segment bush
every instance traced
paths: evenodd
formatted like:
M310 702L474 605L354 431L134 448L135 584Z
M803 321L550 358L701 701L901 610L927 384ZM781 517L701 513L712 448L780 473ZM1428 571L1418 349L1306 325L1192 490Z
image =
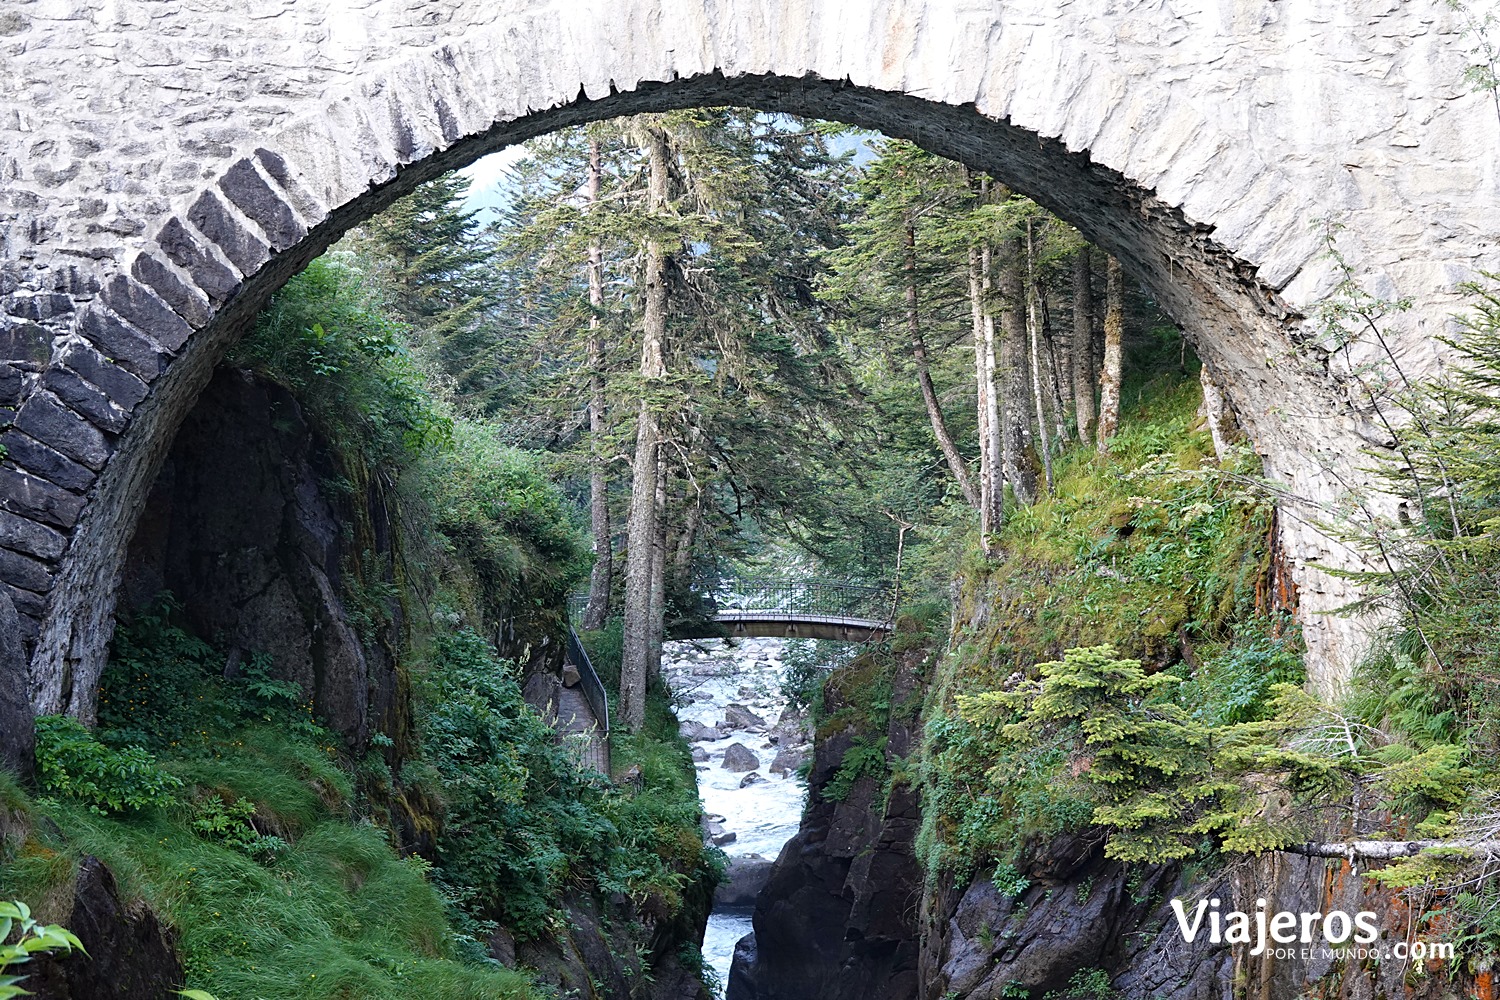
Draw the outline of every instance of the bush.
M148 752L138 747L115 749L101 743L75 719L62 716L42 716L36 722L36 755L43 788L78 800L98 815L162 808L176 802L184 783L160 768Z

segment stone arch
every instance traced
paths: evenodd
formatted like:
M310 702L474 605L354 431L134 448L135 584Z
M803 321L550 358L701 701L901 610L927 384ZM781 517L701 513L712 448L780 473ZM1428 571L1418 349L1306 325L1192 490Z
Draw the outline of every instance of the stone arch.
M143 499L174 430L225 350L271 293L343 232L425 180L501 147L572 123L669 107L734 103L874 126L993 173L1080 227L1093 242L1132 263L1219 374L1275 477L1312 500L1332 498L1372 436L1328 353L1313 343L1303 318L1337 276L1319 255L1316 219L1350 214L1347 259L1380 290L1402 278L1425 283L1401 338L1403 351L1426 358L1456 281L1497 256L1482 213L1497 203L1495 172L1467 164L1441 140L1465 133L1495 145L1496 125L1479 98L1452 94L1464 66L1442 15L1397 11L1357 18L1339 0L1314 0L1299 14L1273 2L1122 12L1107 0L1059 6L1037 0L595 0L580 4L451 2L425 14L389 0L348 8L337 0L255 19L220 0L216 16L153 15L144 0L127 0L93 16L111 19L117 65L82 70L108 93L56 127L57 137L28 141L35 114L13 108L0 168L15 178L1 256L14 401L0 530L0 575L30 634L33 708L91 716L123 553ZM39 34L17 63L32 92L52 98L69 82L60 57L95 46L98 23L41 23L40 13L17 30ZM1348 599L1343 584L1311 563L1348 564L1354 558L1303 523L1280 519L1307 613L1327 611ZM1309 622L1313 679L1335 688L1358 646L1357 626L1320 617ZM1331 52L1382 72L1307 74L1300 65ZM1401 113L1389 127L1357 126L1367 101ZM185 95L182 115L151 119L164 87ZM1412 104L1433 106L1423 124L1399 124ZM1446 199L1478 186L1470 208L1455 212ZM1417 100L1401 88L1451 78ZM1407 36L1412 51L1388 51L1381 37Z

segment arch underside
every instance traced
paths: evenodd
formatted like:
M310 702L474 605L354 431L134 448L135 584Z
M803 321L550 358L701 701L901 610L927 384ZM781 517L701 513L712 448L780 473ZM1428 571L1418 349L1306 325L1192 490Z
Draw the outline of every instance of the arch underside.
M1211 226L1190 220L1140 185L1047 137L979 114L973 106L956 106L810 76L725 76L715 72L665 83L649 83L593 101L580 94L576 101L453 140L450 146L396 167L360 196L336 206L288 245L270 254L177 350L120 435L59 565L32 658L32 702L40 712L67 711L91 719L94 693L112 628L113 596L136 518L179 424L228 348L242 335L273 292L342 234L426 181L508 145L565 127L618 116L688 107L731 104L847 122L897 136L991 174L1074 225L1093 243L1124 261L1185 330L1207 363L1222 377L1253 438L1285 416L1250 402L1259 394L1321 419L1341 408L1332 391L1294 366L1267 368L1263 359L1295 352L1300 318L1251 267L1216 243ZM1273 474L1296 475L1287 456L1341 448L1328 427L1312 423L1279 429L1286 442L1272 458ZM254 172L275 174L266 164L286 164L270 138ZM265 221L239 223L277 250L278 244ZM300 211L294 176L283 193L293 214Z

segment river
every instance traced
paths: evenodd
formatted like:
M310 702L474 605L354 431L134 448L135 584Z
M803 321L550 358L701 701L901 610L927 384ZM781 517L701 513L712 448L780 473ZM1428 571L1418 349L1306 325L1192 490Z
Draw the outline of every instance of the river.
M787 704L781 690L788 639L740 639L730 644L723 640L668 643L664 650L663 671L678 703L678 716L695 752L700 797L711 822L707 829L738 867L753 867L757 857L769 864L798 829L806 793L805 782L795 773L795 763L811 754L810 735L802 722L782 717ZM703 948L704 959L726 985L736 942L751 931L750 908L717 905L708 922ZM752 770L727 770L724 757L735 745L751 752L758 765ZM771 770L782 752L781 765L791 765L784 775ZM741 769L750 767L750 758L735 750ZM755 718L748 718L729 706L739 706Z

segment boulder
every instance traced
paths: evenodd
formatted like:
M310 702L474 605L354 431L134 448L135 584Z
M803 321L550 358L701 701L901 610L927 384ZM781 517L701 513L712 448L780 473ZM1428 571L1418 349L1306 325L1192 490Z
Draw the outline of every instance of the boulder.
M726 868L723 879L715 890L714 908L743 909L753 907L757 897L768 881L775 866L774 861L755 854L732 857Z
M34 991L39 1000L59 1000L108 997L112 1000L155 1000L172 996L183 981L183 970L173 948L174 935L158 921L154 913L142 903L122 903L112 872L95 857L84 857L78 866L71 911L61 922L77 935L88 953L45 959L21 970L29 974L24 986Z
M735 772L747 772L757 770L760 766L760 761L754 752L740 743L735 743L726 748L721 768Z
M696 763L700 763L708 761L710 757L709 753L701 747L693 746L691 752L691 759Z
M570 662L564 664L562 672L562 682L565 687L572 688L581 682L581 676L577 666Z
M786 748L778 751L769 769L770 773L778 773L784 777L797 771L810 758L807 749L800 749Z
M755 783L765 780L758 772L752 771L744 776L741 781L739 787L744 788Z
M737 840L737 834L732 832L727 832L711 837L711 842L716 846L723 847Z
M680 732L684 739L691 743L706 741L715 741L721 739L722 735L717 728L707 726L694 721L685 721L680 724Z
M766 721L741 704L731 703L725 707L725 719L719 726L723 729L736 729L762 731L766 728Z

